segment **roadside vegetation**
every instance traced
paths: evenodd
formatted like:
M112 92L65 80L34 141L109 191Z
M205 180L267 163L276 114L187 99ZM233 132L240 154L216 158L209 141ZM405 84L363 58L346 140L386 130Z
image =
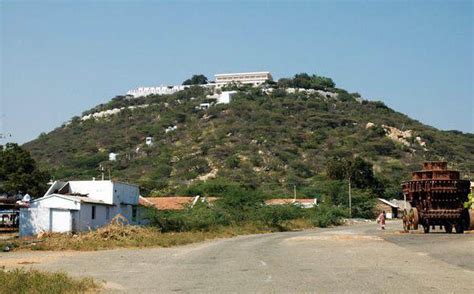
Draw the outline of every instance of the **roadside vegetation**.
M96 282L90 278L74 279L64 273L59 273L45 272L34 270L17 269L7 270L3 268L0 268L0 293L10 294L19 293L52 293L56 294L63 293L92 293L100 290L101 284Z
M116 218L111 224L93 231L75 234L46 233L33 240L28 240L19 239L0 242L1 247L7 246L14 250L96 250L126 247L170 247L219 238L226 238L241 235L305 229L305 228L324 227L341 224L342 218L348 215L343 209L327 205L306 209L293 205L285 205L267 206L263 205L263 199L246 189L234 187L227 192L227 196L210 205L205 203L199 203L193 207L189 207L181 211L157 211L152 208L148 208L148 217L151 225L141 227L137 226L126 225L120 218Z

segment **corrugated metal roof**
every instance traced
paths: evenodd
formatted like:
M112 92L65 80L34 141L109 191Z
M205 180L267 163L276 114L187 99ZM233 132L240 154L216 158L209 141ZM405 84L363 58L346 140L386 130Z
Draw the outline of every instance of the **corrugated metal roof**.
M394 208L398 208L398 206L394 204L387 200L381 198L377 198L378 200L385 204L390 206Z

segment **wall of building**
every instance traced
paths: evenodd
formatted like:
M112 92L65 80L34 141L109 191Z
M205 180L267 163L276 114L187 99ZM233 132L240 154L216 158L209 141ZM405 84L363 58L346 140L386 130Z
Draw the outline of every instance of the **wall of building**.
M95 200L100 200L108 204L113 204L114 199L113 194L113 181L69 181L69 184L73 193L87 194L88 197Z
M43 231L50 231L50 208L20 208L20 214L19 233L20 237L37 235Z
M98 205L87 203L82 203L81 208L77 216L78 217L77 228L78 231L86 231L96 229L107 224L112 220L115 215L115 210L113 206L102 205ZM95 207L95 217L96 218L92 219L92 207ZM107 208L110 212L109 217L107 220Z
M147 87L140 87L129 91L125 94L135 97L139 97L151 95L166 95L173 94L177 92L185 89L189 87L190 86L177 85L175 86L169 86Z
M267 80L272 80L272 75L268 72L249 72L247 73L240 73L218 74L215 75L215 80L217 87L233 82L245 84L252 84L256 86L263 84Z
M55 228L61 231L85 231L98 228L107 224L116 216L120 213L131 224L139 224L139 218L138 212L133 213L138 204L139 196L139 187L134 185L127 184L108 181L70 181L69 184L72 192L83 194L87 194L90 199L100 200L110 205L67 199L67 196L55 195L45 197L32 202L29 209L24 209L20 214L20 236L35 235L43 231L50 231ZM95 217L92 219L92 210L95 206ZM65 218L59 221L58 218Z
M113 194L114 204L123 204L138 205L139 197L139 187L137 186L124 183L114 182L113 185Z
M395 217L396 211L394 211L392 207L386 204L379 201L377 201L374 211L374 214L378 215L385 210L387 219L391 219Z
M80 203L75 201L73 201L56 196L53 196L49 197L41 198L37 200L30 203L30 208L58 208L74 210L79 210L80 208Z

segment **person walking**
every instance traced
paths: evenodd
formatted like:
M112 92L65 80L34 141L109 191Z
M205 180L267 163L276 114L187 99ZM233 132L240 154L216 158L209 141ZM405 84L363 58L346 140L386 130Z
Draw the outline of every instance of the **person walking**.
M385 226L386 214L384 210L382 213L381 212L377 219L377 222L380 226L381 230L385 230Z

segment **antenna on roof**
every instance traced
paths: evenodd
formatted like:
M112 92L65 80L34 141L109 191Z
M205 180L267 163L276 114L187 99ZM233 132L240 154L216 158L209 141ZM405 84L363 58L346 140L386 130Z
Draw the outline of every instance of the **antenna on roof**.
M105 170L103 166L101 165L99 165L99 168L101 172L101 178L103 182L105 180L104 171Z

